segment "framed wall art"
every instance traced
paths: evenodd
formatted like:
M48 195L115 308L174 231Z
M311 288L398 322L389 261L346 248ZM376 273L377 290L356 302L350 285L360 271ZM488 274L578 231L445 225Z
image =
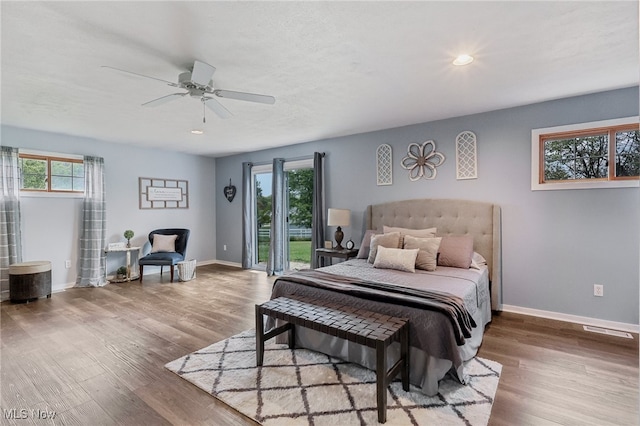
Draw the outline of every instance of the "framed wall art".
M189 203L188 180L180 180L160 178L153 178L139 177L139 209L158 209L189 208Z

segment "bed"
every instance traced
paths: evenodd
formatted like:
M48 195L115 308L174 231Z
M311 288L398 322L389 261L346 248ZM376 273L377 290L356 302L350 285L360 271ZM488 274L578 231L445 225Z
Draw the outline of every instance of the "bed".
M378 262L384 255L400 255L404 258L420 250L390 250L383 245L373 260L368 256L313 270L297 272L280 277L274 283L272 297L308 297L345 302L357 307L397 317L408 318L410 323L410 361L411 383L419 387L426 395L435 395L438 391L438 382L448 373L463 383L467 382L463 363L475 356L481 344L485 326L491 321L491 312L501 308L501 214L499 205L478 201L443 199L416 199L373 205L367 207L365 221L369 235L378 243L400 229L411 236L411 230L435 230L435 236L450 242L456 239L472 240L473 260L469 268L438 265L432 272L420 269L410 272L389 268ZM303 328L296 329L296 345L321 352L374 369L374 357L371 350L358 344ZM389 347L389 366L394 364L399 355L399 344ZM428 240L422 239L410 240L401 232L404 243ZM439 252L445 249L441 243Z

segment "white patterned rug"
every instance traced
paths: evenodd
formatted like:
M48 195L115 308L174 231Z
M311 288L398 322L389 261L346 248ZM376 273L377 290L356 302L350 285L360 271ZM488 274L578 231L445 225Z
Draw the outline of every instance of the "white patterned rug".
M351 363L304 349L289 350L287 345L273 343L275 338L266 343L263 368L256 367L254 330L249 330L166 364L167 368L247 416L265 425L377 425L376 386L375 372ZM403 391L399 380L391 384L388 390L387 425L487 425L502 367L499 363L475 357L468 364L469 383L465 386L447 377L441 381L438 395L429 397L421 393L412 384L410 393Z

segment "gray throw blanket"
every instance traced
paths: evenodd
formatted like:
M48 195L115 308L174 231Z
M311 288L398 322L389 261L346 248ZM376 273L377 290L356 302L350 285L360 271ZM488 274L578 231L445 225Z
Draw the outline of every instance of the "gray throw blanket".
M329 290L369 300L440 312L446 315L452 325L457 344L461 347L465 342L465 338L471 337L471 329L477 325L464 306L462 299L454 295L433 291L408 288L377 282L371 282L329 273L317 270L302 270L279 278L274 283L274 288L280 279L282 280L307 286Z

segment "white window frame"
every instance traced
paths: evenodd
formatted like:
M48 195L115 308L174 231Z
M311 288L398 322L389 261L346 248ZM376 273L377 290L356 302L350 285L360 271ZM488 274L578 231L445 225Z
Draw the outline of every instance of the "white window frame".
M619 188L640 187L640 180L635 179L596 181L591 182L587 180L574 181L568 182L554 182L540 183L540 150L541 146L540 141L540 136L545 134L578 131L594 128L609 127L632 124L638 124L640 117L638 116L582 123L544 128L534 129L531 132L531 191L544 190L590 189L607 188Z

